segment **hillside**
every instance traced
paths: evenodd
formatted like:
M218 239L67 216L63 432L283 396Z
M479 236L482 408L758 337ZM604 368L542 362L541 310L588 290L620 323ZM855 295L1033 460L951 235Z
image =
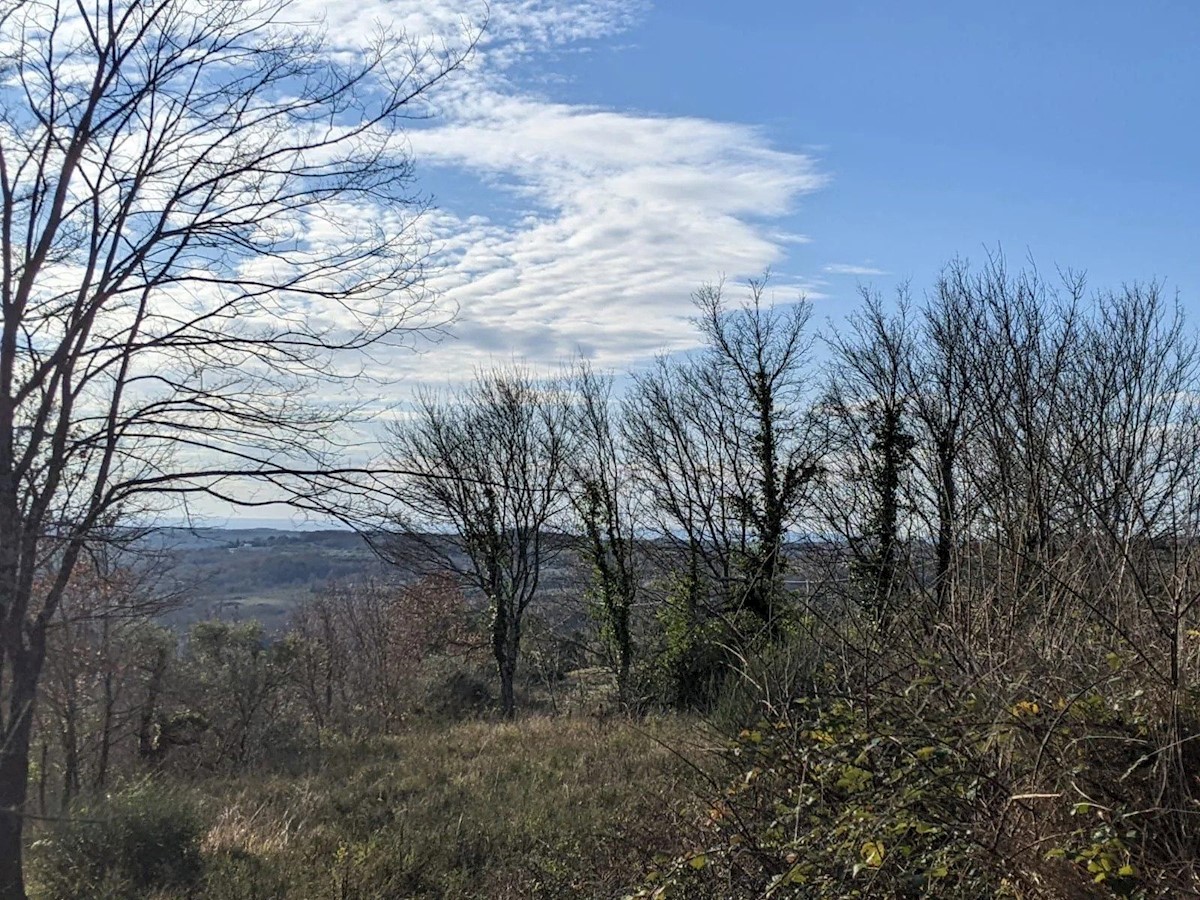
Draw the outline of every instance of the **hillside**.
M275 529L170 528L154 530L145 540L156 547L155 564L163 566L167 583L180 592L181 604L164 618L173 625L184 626L189 622L212 617L240 620L258 619L272 632L284 626L290 609L331 581L391 575L361 536L349 531L287 531Z
M384 563L360 534L344 530L300 531L268 528L157 528L141 541L152 550L152 564L159 572L167 590L180 596L180 603L162 618L180 629L195 621L212 618L240 621L258 620L271 632L282 630L293 607L333 582L374 578L408 580L414 577L418 561L427 558L427 552L413 539L390 537L389 549L399 563ZM579 599L580 573L571 552L563 552L543 571L537 607L558 628L574 629L582 624L583 611ZM440 552L448 552L458 566L465 564L455 551L452 537L444 539L448 544Z

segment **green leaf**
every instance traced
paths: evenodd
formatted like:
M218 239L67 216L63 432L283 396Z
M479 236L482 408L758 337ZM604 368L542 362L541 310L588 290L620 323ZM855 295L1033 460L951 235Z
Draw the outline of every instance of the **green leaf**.
M863 844L861 849L861 853L864 863L871 868L879 868L883 863L886 853L886 849L883 841L870 841Z

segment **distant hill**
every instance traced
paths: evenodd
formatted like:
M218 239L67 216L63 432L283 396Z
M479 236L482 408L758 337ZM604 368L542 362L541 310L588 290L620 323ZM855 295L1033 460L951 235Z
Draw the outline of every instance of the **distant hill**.
M149 564L159 569L165 586L179 592L184 602L163 617L165 623L183 629L193 622L209 618L261 621L269 631L283 630L294 607L332 582L376 577L403 580L415 577L413 568L383 563L360 534L343 530L292 531L272 528L155 528L139 540L141 548L149 553ZM584 621L576 559L569 551L556 558L543 572L537 608L559 628L570 630ZM391 549L398 558L426 559L416 539L392 538ZM444 545L439 549L456 557L456 564L465 565L453 536L428 538Z
M163 565L165 580L184 595L184 603L165 617L170 624L183 627L192 621L212 617L260 620L272 631L283 626L293 606L332 581L396 574L381 562L361 536L349 531L289 531L267 528L159 528L147 533L141 543L154 554L155 565Z
M347 530L288 530L273 528L168 528L151 529L138 542L167 587L179 592L184 602L162 618L167 624L183 629L193 622L209 618L261 621L270 632L283 630L294 607L332 582L371 578L406 580L415 577L413 568L384 564L361 535ZM586 622L584 587L589 576L574 553L563 544L564 551L545 566L532 610L558 632L571 633ZM818 544L792 546L789 588L807 590L824 576L813 567L821 555ZM423 558L417 538L393 539L392 549L398 558ZM443 544L441 551L455 555L461 568L466 566L453 536L428 537ZM564 537L554 536L547 540L566 541Z

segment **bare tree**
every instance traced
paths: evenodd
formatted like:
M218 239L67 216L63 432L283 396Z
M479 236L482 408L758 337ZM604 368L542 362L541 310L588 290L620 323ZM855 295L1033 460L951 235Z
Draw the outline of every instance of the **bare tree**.
M1154 806L1163 812L1163 844L1175 858L1196 865L1194 742L1198 739L1193 700L1199 662L1189 637L1200 624L1200 392L1200 340L1157 284L1133 285L1099 296L1096 315L1080 328L1080 365L1065 442L1072 451L1071 464L1060 476L1074 547L1087 561L1064 587L1074 605L1084 609L1095 630L1139 678L1139 686L1154 705L1154 724L1144 740L1144 758L1154 764Z
M919 436L913 459L919 476L918 497L914 510L934 540L933 606L931 623L940 622L949 613L954 587L955 558L962 527L962 461L973 424L969 390L970 375L969 342L974 323L971 292L967 288L969 270L963 262L950 263L939 277L934 294L923 303L918 343L909 367L913 397L912 412Z
M828 388L822 407L831 436L827 443L826 466L830 469L822 511L833 533L843 538L850 552L855 595L883 630L896 613L902 587L905 547L910 530L912 452L916 443L911 420L912 390L911 369L915 338L906 288L900 290L896 312L888 313L880 296L864 288L861 292L862 308L850 317L848 334L833 333L828 341L833 355Z
M633 653L632 613L639 592L642 570L637 533L640 495L634 490L631 467L626 459L612 392L612 378L600 376L585 364L580 366L573 381L574 395L573 426L577 443L570 467L570 497L583 532L581 554L593 570L592 590L600 612L601 633L616 677L618 700L623 707L629 704L629 684Z
M318 29L286 25L288 0L127 0L98 4L3 0L0 4L0 614L0 675L6 708L0 721L0 898L22 898L21 839L32 715L50 622L80 554L106 516L200 493L244 502L243 478L255 478L312 507L329 487L329 430L344 412L312 402L314 380L344 375L347 354L430 325L431 302L420 292L423 252L414 227L420 205L411 192L412 165L396 138L405 117L423 114L422 96L460 63L470 44L433 48L382 32L359 51L331 53Z
M778 308L766 301L765 280L749 282L749 298L738 309L728 309L720 285L703 287L694 297L699 313L696 321L706 342L703 351L688 359L663 360L651 371L638 377L626 404L625 435L640 478L660 516L659 531L670 540L686 543L690 555L702 561L706 576L718 587L728 610L746 609L770 630L777 628L787 534L798 524L819 466L807 412L810 308L804 301Z
M145 679L140 666L155 649L146 645L146 636L154 631L153 619L179 603L180 595L164 588L149 567L136 570L102 554L84 558L78 563L48 630L44 682L38 728L44 741L51 732L61 744L62 786L60 800L64 812L83 788L101 792L108 782L114 754L123 750L129 757Z
M993 257L969 283L978 313L970 346L972 361L970 386L976 411L976 427L968 447L967 483L973 493L976 517L972 532L1000 552L996 571L1010 574L1012 581L1001 589L1009 608L994 604L992 620L979 625L996 638L1009 634L1022 616L1046 608L1048 584L1041 574L1060 549L1054 545L1073 515L1068 505L1063 474L1077 464L1067 440L1086 385L1072 376L1080 359L1082 279L1068 277L1061 288L1046 283L1032 267L1010 275L1002 258Z
M465 599L451 575L439 574L402 586L371 580L330 584L317 596L301 604L291 618L289 635L294 644L297 658L293 668L295 686L308 719L317 730L341 728L345 732L391 733L413 706L414 682L424 661L435 654L472 649Z
M492 649L499 675L503 715L515 715L514 687L525 612L537 594L544 567L563 547L550 530L564 511L569 458L572 447L569 404L561 389L517 370L480 373L471 385L447 397L423 392L411 417L398 421L392 429L391 453L397 466L410 472L398 494L404 513L403 532L441 555L441 565L461 571L490 603ZM451 547L433 530L452 529L462 544ZM465 555L465 563L459 562L458 551Z

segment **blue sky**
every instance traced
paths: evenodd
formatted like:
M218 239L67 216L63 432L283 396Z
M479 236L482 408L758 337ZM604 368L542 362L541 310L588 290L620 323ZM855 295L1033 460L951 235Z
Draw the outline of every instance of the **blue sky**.
M802 203L795 218L814 243L788 262L808 274L829 260L872 260L876 267L924 281L948 254L978 255L980 245L1001 242L1009 253L1085 268L1101 283L1160 275L1177 284L1200 311L1200 228L1200 3L972 3L770 3L660 2L609 52L580 55L561 68L573 79L567 91L579 101L760 124L779 147L815 152L831 184Z
M822 167L832 175L829 187L804 203L803 218L814 245L793 262L801 267L829 259L873 259L880 268L926 280L940 260L953 253L977 255L981 244L1000 242L1014 255L1030 249L1039 261L1087 268L1100 282L1160 275L1178 283L1195 303L1200 274L1196 243L1200 188L1197 124L1200 120L1200 4L1008 3L996 4L910 3L889 16L880 3L776 4L723 49L732 61L726 88L719 73L704 75L697 47L714 46L735 24L713 4L702 4L690 15L679 12L686 4L665 5L647 21L655 23L642 47L668 40L673 21L688 29L675 51L691 98L711 97L711 115L762 122L781 146L821 145ZM644 100L657 107L666 97Z
M1200 314L1200 260L1196 245L1200 187L1197 147L1200 114L1200 5L1182 2L1150 4L1013 2L998 4L840 2L835 4L760 2L739 4L664 0L651 4L613 4L623 22L608 33L530 51L503 71L505 93L570 108L662 119L664 129L679 118L746 127L754 136L747 143L807 160L817 185L776 191L776 208L735 213L760 231L803 235L807 242L779 241L773 252L725 253L718 243L684 278L695 284L727 273L733 281L752 273L754 261L773 266L783 296L801 290L817 295L821 311L836 319L852 304L857 282L869 281L886 290L905 278L919 291L954 254L977 258L998 245L1016 262L1030 254L1046 270L1058 265L1086 270L1093 288L1157 276L1177 290L1194 314ZM460 216L474 212L502 221L543 207L516 172L494 169L482 185L471 163L449 169L425 159L426 183L445 207ZM501 354L509 345L497 331L488 346ZM518 339L511 351L524 356L529 346ZM675 312L685 317L688 299L682 295Z

